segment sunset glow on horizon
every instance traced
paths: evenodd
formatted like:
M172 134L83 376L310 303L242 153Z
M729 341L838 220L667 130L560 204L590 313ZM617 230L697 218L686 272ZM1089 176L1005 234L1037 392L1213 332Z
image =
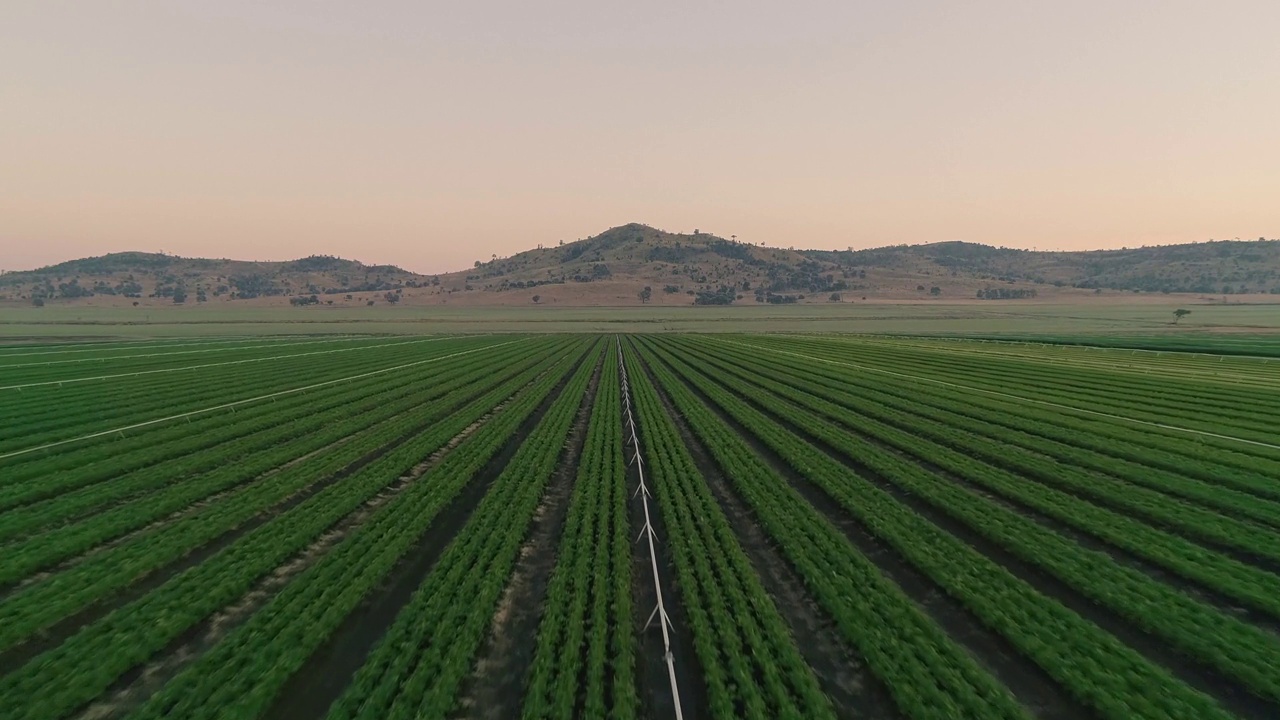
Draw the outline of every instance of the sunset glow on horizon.
M588 3L249 2L6 3L0 21L0 269L19 270L123 250L256 260L329 254L434 274L637 221L674 232L704 231L764 245L836 249L959 240L1040 250L1099 249L1235 238L1280 237L1280 2L1009 2Z

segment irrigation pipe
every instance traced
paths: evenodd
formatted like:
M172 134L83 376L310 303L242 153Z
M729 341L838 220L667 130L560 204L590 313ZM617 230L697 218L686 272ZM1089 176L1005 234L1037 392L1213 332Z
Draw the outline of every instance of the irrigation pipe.
M9 364L0 364L0 371L16 368L74 363L103 362L111 360L120 360L215 352L227 352L243 350L295 346L322 343L349 341L374 338L352 336L318 340L310 340L298 342L281 342L259 345L236 345L228 347L218 347L195 350L184 350L172 352L164 352L133 354L102 357L65 359Z
M665 609L654 544L655 534L650 521L649 502L650 495L644 478L643 463L629 395L629 384L619 336L615 336L617 347L621 386L628 427L623 432L629 431L633 452L633 459L639 478L639 484L636 494L640 496L644 511L645 523L640 536L647 538L656 597L656 605L643 628L647 629L657 615L661 627L664 649L664 659L667 666L671 691L677 720L683 719L669 631L672 624Z
M81 441L115 434L160 423L224 409L233 409L240 405L319 388L338 383L354 380L479 352L492 350L499 347L526 340L527 337L487 346L458 352L447 355L398 365L272 393L169 416L36 446L0 455L0 460Z
M155 340L136 340L101 342L92 340L81 342L65 342L60 344L72 349L38 350L31 352L9 352L0 354L0 358L71 354L75 353L182 347L197 345L211 345L237 342L279 340L291 340L299 335L243 335L241 336L215 336L191 342L175 342L186 338L175 338L170 342L148 345L141 344ZM5 349L18 349L19 345L8 345ZM347 334L334 334L335 338L347 337Z
M209 363L171 368L167 368L99 376L46 381L6 386L0 386L0 390L20 390L24 388L103 380L114 379L160 373L174 372L273 360L294 358L353 351L374 348L381 348L454 338L460 336L442 336L418 340L315 351L282 355Z
M1077 412L1152 427L1236 442L1280 451L1280 445L1149 421L1087 409L980 388L863 365L826 359L798 353L729 340L722 340L724 342L752 349L804 358L810 360L924 382L929 382L953 388L1005 398L1038 405Z

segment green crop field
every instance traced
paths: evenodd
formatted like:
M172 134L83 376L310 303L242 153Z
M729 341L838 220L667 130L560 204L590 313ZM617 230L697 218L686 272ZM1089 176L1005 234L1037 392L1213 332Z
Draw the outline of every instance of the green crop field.
M1173 311L1189 301L1185 298L1120 298L1083 302L1044 302L812 303L791 305L741 304L730 306L650 306L588 307L520 306L488 307L443 306L309 307L248 306L119 308L66 305L0 307L0 341L119 340L182 336L205 337L340 334L402 334L508 332L524 333L777 332L814 332L1026 336L1047 336L1063 338L1158 337L1170 336L1215 339L1230 335L1246 335L1251 342L1267 342L1280 353L1280 303L1218 304L1196 300L1191 314L1175 324Z
M654 333L478 334L407 324L394 335L363 335L355 317L317 334L233 336L215 324L186 336L0 344L0 718L40 718L738 718L1183 718L1280 718L1280 346L1273 335L1147 332L1166 318L1119 320L1107 327L1033 323L979 339L919 335L834 334L821 309L758 318L807 335ZM598 317L558 317L588 331ZM675 311L651 327L696 318Z

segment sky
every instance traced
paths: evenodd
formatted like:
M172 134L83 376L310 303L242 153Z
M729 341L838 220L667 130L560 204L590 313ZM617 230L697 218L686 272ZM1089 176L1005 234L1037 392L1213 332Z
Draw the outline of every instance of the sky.
M325 253L434 274L635 221L683 233L695 230L778 246L837 248L959 240L1038 249L1088 249L1280 235L1280 2L1265 0L870 2L858 0L615 2L611 0L338 2L333 0L103 1L10 0L0 4L0 269L17 270L126 249L268 261Z

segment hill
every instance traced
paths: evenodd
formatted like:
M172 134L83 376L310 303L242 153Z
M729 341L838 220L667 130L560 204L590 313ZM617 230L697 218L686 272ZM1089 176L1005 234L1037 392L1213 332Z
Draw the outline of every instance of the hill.
M806 256L824 261L934 275L939 274L1082 288L1214 294L1280 293L1280 240L1259 239L1255 241L1222 241L1116 250L1073 252L1043 252L994 247L967 242L947 242L916 246L895 246L856 251L806 251Z
M1212 294L1280 294L1280 240L1213 242L1133 249L1080 252L1038 252L959 242L840 251L787 249L742 243L697 231L692 234L669 233L640 224L630 224L578 241L477 262L471 271L441 277L484 291L501 293L547 287L541 294L555 299L560 285L597 285L602 289L594 295L633 300L645 286L651 287L650 303L674 294L673 302L718 303L727 299L769 302L830 301L835 293L842 299L999 299L1092 294L1099 290ZM631 292L618 295L619 285Z
M429 278L389 265L372 266L331 256L312 256L292 261L262 262L180 257L157 253L123 252L65 262L35 270L0 274L0 295L12 300L85 301L113 304L150 304L158 301L171 303L273 299L281 304L295 298L326 295L385 292L428 283Z
M0 276L0 299L15 302L91 302L113 304L231 302L261 304L361 304L378 303L491 305L540 304L589 305L769 303L1054 298L1120 291L1215 295L1280 294L1280 240L1230 241L1090 252L1038 252L959 242L837 251L770 247L743 243L694 230L692 234L671 233L641 224L627 224L584 239L477 262L471 269L434 276L419 275L390 265L372 266L331 256L314 256L284 263L184 258L150 253L119 253Z
M570 294L637 301L644 287L651 288L646 302L658 302L662 296L675 296L670 302L726 305L742 296L844 292L861 287L855 274L844 273L835 263L812 259L795 250L750 245L696 231L692 234L670 233L640 224L628 224L582 240L526 251L510 257L478 261L471 271L442 276L444 282L460 280L471 288L498 293L521 292L547 286L543 293L554 301ZM559 286L574 288L568 292Z

